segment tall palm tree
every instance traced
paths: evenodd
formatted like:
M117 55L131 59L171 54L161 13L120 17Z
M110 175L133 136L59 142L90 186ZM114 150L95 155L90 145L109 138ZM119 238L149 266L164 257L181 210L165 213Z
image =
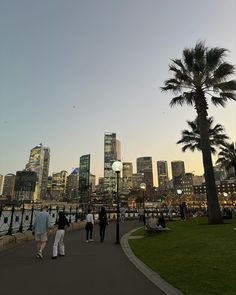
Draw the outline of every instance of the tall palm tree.
M234 73L234 66L225 61L226 49L217 47L213 48L207 48L203 42L198 42L193 49L184 49L182 59L173 59L169 69L173 74L173 78L168 79L164 83L163 91L171 91L175 96L170 103L171 106L187 104L194 107L197 113L198 123L201 141L201 147L206 184L208 213L208 222L212 224L222 223L222 219L220 211L215 183L211 153L211 149L209 137L209 129L208 114L209 100L216 106L221 105L223 107L228 100L236 100L236 80L230 80L230 76Z
M228 170L233 167L234 169L235 175L236 177L236 144L232 143L228 143L224 145L226 146L221 147L221 150L219 154L218 155L218 159L215 164L219 164L223 169L223 167L227 169L225 170Z
M200 151L201 149L201 142L200 131L198 126L198 122L197 118L193 121L187 121L187 123L190 128L190 130L183 130L182 133L182 138L176 143L179 144L183 144L182 151L184 152L187 150L195 151L195 149ZM223 125L217 124L213 127L213 117L209 117L208 119L209 129L209 137L211 150L212 154L216 154L216 147L224 146L226 140L230 138L225 134Z

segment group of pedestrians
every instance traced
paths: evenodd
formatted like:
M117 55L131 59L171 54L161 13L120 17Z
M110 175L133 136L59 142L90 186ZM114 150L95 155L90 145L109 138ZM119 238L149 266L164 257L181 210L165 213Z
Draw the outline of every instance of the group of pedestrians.
M48 206L46 205L41 209L43 210L36 215L32 230L32 233L35 237L36 244L37 248L37 252L36 257L38 258L43 259L43 251L46 245L48 238L48 234L51 228L50 217L48 210ZM70 226L69 222L65 216L64 212L60 211L58 215L58 219L56 223L57 225L57 229L54 241L51 259L55 259L59 256L65 256L65 248L64 244L65 228ZM106 212L105 207L101 207L99 214L99 224L100 242L102 243L104 242L106 227L108 224L108 220ZM86 223L85 227L86 233L86 243L94 241L93 237L94 217L90 208L86 217Z

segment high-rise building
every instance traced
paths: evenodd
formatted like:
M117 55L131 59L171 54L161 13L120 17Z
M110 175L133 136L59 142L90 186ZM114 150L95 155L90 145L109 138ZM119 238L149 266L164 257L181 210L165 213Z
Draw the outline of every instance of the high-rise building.
M0 174L0 196L2 193L3 179L3 175Z
M29 161L26 165L26 170L36 172L37 176L36 190L35 193L34 199L36 200L41 199L45 199L46 197L47 185L49 169L50 155L50 149L47 147L43 147L42 144L41 144L31 149L30 154Z
M132 178L133 174L133 166L131 162L123 162L123 174L122 172L123 180L123 189L127 190L131 190L133 186Z
M5 175L4 179L3 188L3 196L10 197L8 198L14 199L15 195L14 192L15 180L15 176L16 178L15 174L8 173L10 174Z
M67 171L63 170L61 171L56 173L52 173L52 198L56 200L61 200L65 197L66 193L66 187L67 175Z
M171 165L172 172L173 184L176 189L179 186L181 186L181 180L183 176L185 173L185 169L184 162L182 161L173 161L172 160Z
M92 174L90 174L90 185L91 193L95 192L96 188L96 176Z
M68 199L71 199L78 200L79 194L78 195L79 187L79 168L75 168L72 172L67 178L66 191L66 195Z
M15 190L15 198L18 200L33 200L33 198L35 190L37 178L37 176L36 172L23 170L24 171L17 171L15 181L14 192Z
M80 157L79 176L79 194L80 202L85 210L86 210L88 205L90 202L90 155L88 154L89 155L84 155Z
M144 181L144 174L142 173L136 173L132 175L132 183L133 189L140 189L141 182L142 184Z
M149 188L153 187L153 176L152 161L152 157L140 157L138 158L137 159L137 173L143 173L144 175L144 183L145 183L147 188Z
M158 185L160 189L167 189L168 185L169 178L168 177L168 168L167 161L157 161L157 167L158 181Z
M114 161L120 161L121 159L121 148L120 141L116 139L116 133L105 133L104 138L104 190L108 192L115 190L116 184L116 177L115 173L112 169L112 165Z

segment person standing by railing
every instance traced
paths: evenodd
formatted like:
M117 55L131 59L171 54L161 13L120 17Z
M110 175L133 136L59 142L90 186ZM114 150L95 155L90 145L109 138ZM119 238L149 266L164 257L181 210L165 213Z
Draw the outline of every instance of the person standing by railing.
M46 245L48 232L51 227L50 221L50 217L48 211L48 207L46 204L43 208L43 210L36 215L32 231L33 235L35 235L35 240L37 243L37 252L36 257L39 258L43 259L43 255L42 253Z

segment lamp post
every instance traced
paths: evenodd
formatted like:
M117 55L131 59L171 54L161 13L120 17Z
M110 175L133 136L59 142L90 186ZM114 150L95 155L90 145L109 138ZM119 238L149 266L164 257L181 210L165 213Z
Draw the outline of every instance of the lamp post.
M146 225L145 210L145 196L144 192L146 188L146 183L142 183L141 182L140 187L143 193L143 213L144 211L143 219L144 227Z
M123 167L123 165L120 161L116 161L112 164L112 168L115 173L116 173L117 181L117 192L116 196L117 204L117 209L116 226L116 243L119 244L120 242L119 225L119 217L120 213L119 204L119 181L120 173Z

